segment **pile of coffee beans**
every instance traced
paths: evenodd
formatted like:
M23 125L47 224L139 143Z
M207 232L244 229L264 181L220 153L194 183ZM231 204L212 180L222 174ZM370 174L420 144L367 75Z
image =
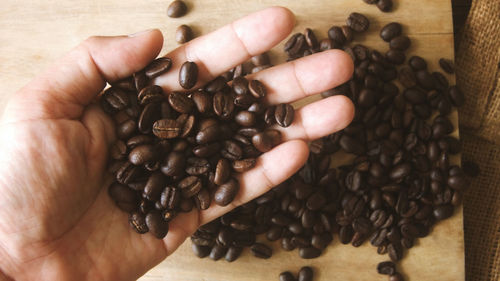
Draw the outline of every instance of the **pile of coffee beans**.
M359 44L348 46L358 33L366 31L369 27L369 20L362 14L352 13L344 26L333 26L328 31L328 37L319 41L309 27L302 33L296 33L285 43L284 50L291 60L329 49L342 49L352 56L355 66L353 78L344 84L324 92L321 96L345 95L354 102L356 110L353 122L345 129L310 143L310 156L304 167L289 179L258 198L199 228L191 238L195 254L200 257L210 256L214 260L226 255L226 260L233 261L241 254L243 247L251 247L251 253L260 258L269 258L272 254L271 249L260 241L259 233L270 241L280 240L281 247L287 251L298 249L299 256L305 259L317 258L332 241L334 234L338 234L340 242L358 247L367 241L377 248L377 254L388 254L391 261L381 263L377 268L378 273L389 275L389 281L403 281L394 263L402 259L406 250L412 248L416 239L429 235L434 224L453 215L454 207L461 204L462 192L470 184L460 166L450 164L450 156L460 153L461 147L458 139L450 135L455 130L449 116L454 107L464 104L464 96L456 86L452 86L441 72L428 72L426 60L416 55L407 60L405 52L411 45L411 40L403 34L400 23L391 23L381 28L380 37L389 44L389 50L384 54ZM353 159L351 163L335 168L330 167L331 156L340 151L351 154ZM445 71L451 72L452 62L442 59L440 63ZM282 273L279 280L295 280L291 273Z
M160 58L132 76L117 82L103 92L101 99L102 108L115 119L118 140L110 149L111 162L110 170L115 176L115 182L109 187L109 194L119 208L129 213L129 224L139 233L150 232L158 238L162 238L168 233L168 223L180 212L190 212L194 205L199 210L207 210L212 201L221 206L229 205L238 193L239 187L237 174L253 168L259 155L270 150L281 142L281 132L269 127L275 124L286 128L293 122L294 110L290 105L265 106L261 101L266 94L266 87L258 80L248 80L233 71L231 87L225 77L218 77L203 87L195 90L191 90L197 82L198 68L194 62L184 62L179 73L179 84L189 92L165 93L160 86L149 84L150 80L168 71L172 63L169 58ZM263 258L271 256L270 250L264 245L255 244L252 250L255 255ZM220 256L221 250L215 250L214 257ZM238 253L234 252L229 255L235 258Z

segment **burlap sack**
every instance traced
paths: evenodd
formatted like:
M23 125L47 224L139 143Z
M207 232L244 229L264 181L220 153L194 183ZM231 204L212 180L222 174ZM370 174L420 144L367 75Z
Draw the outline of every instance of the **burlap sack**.
M500 74L500 0L477 0L472 3L470 12L462 34L456 58L457 83L466 95L467 102L459 111L464 160L472 160L480 165L481 175L473 181L469 190L464 195L464 216L466 271L466 281L495 281L500 280Z

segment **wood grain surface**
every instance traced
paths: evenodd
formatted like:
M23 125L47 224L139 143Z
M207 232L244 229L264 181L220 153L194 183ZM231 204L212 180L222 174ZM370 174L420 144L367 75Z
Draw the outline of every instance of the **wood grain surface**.
M382 14L375 6L366 4L361 0L258 1L224 0L214 0L186 1L189 10L186 16L176 19L166 17L166 9L170 1L149 0L141 1L117 0L40 0L25 1L3 0L0 10L0 98L0 113L8 98L50 64L84 39L92 35L109 35L128 34L150 28L158 28L163 31L165 40L163 54L177 46L174 37L175 28L181 24L190 24L198 35L205 34L251 12L273 5L281 5L289 8L295 13L297 21L294 31L301 32L307 27L311 27L319 38L324 38L329 27L333 25L342 25L349 13L356 11L367 15L372 22L367 34L356 36L356 41L385 52L389 46L378 37L379 29L387 23L394 21L403 23L403 32L411 38L412 45L408 55L417 54L427 59L431 70L438 70L437 60L442 57L453 58L453 30L450 0L395 0L395 12ZM179 250L140 279L144 281L183 280L227 281L232 280L277 280L280 272L286 270L297 272L301 266L310 265L316 269L315 281L332 280L387 280L386 276L377 275L375 268L378 262L388 260L387 256L376 255L376 249L367 243L358 248L340 244L336 236L334 241L320 258L312 260L303 260L298 257L297 251L285 252L276 244L267 243L274 247L273 257L268 260L255 259L246 248L241 258L230 264L224 261L214 262L208 259L198 259L191 252L189 240L183 244ZM419 239L400 264L400 270L405 273L406 280L424 280L457 281L464 280L464 255L462 211L460 207L453 217L437 225L428 237ZM272 50L272 60L275 65L284 61L281 44ZM452 115L456 126L458 118L455 111Z

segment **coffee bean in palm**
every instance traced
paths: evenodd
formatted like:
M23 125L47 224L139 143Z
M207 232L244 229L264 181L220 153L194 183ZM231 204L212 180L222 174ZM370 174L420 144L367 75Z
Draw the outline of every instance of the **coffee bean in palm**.
M167 11L167 15L172 18L176 18L181 17L185 15L187 11L187 7L185 3L183 1L179 0L175 0L168 6Z
M218 185L220 185L226 182L229 178L231 174L231 169L229 160L222 158L217 162L217 165L215 171L214 183Z
M189 176L181 180L178 184L178 186L181 190L182 196L185 198L189 198L193 196L198 193L201 189L202 187L202 183L199 177L195 176Z
M198 210L205 210L209 208L211 202L210 193L207 188L202 188L193 198L194 203Z
M269 129L262 132L255 134L252 138L252 143L256 149L257 148L260 152L266 152L270 150L281 142L281 134L278 130L270 129Z
M212 96L207 93L203 91L196 91L196 92L192 94L191 98L198 112L202 114L207 114L211 113L213 109L212 100Z
M396 271L396 267L394 263L390 261L386 261L384 262L380 262L377 266L377 271L379 274L388 275L393 275Z
M234 171L241 173L246 171L254 167L256 163L256 159L254 158L248 158L246 159L236 160L232 162L232 167Z
M146 67L144 71L145 75L150 79L152 79L166 72L170 69L172 64L172 60L170 58L164 57L160 57L162 58L158 58L153 61L147 66ZM138 87L137 90L141 90Z
M439 60L439 64L442 69L447 73L449 74L453 74L454 72L454 66L453 61L444 58L440 58Z
M154 147L151 145L142 145L133 149L129 154L129 160L132 164L137 165L142 165L152 161L155 160L155 154Z
M305 266L301 268L298 273L298 281L312 281L313 279L313 272L312 268L308 266Z
M118 88L114 87L111 87L104 91L102 98L103 102L104 102L114 110L122 110L126 108L130 103L129 97L127 93L124 91Z
M168 99L169 103L174 110L180 113L188 113L192 110L194 106L194 102L190 99L186 93L178 92L173 92L169 95Z
M454 106L460 107L465 103L465 99L464 95L457 86L451 86L448 90L448 95L450 99Z
M383 12L390 12L392 10L393 4L392 0L378 0L376 4L377 7Z
M279 277L279 281L294 281L296 280L292 273L288 271L287 271L280 273Z
M249 127L254 126L257 120L257 119L254 113L247 111L239 111L235 116L235 122L244 127Z
M156 85L145 86L142 90L141 89L138 95L138 100L141 105L144 105L149 103L158 102L162 101L164 97L162 88Z
M161 172L168 176L181 176L184 172L185 165L186 161L185 156L180 152L174 151L169 153L165 159L165 160L161 167Z
M193 38L193 32L191 28L187 25L183 24L183 25L178 26L175 32L175 39L177 43L181 44L185 43L189 41Z
M235 105L234 107L233 99L229 94L222 92L217 92L213 97L213 109L216 115L220 117L222 119L229 119L232 114L234 110Z
M149 229L149 232L153 234L156 238L161 239L165 237L169 230L168 223L163 220L159 212L155 210L152 210L147 214L145 218L146 224Z
M301 247L303 248L299 248L299 256L304 259L313 259L318 257L321 255L322 251L314 247Z
M369 20L363 15L359 13L351 13L348 18L346 22L348 26L352 28L354 31L358 32L362 32L366 31L369 27Z
M191 89L197 83L198 75L198 68L195 62L185 61L182 65L179 72L179 83L183 89Z
M301 37L299 36L304 36L300 33L295 33L285 42L284 47L284 51L287 52L288 52L293 48L297 41L297 38Z
M189 157L187 160L186 170L185 170L187 174L192 175L201 175L205 174L209 171L210 167L209 161L203 158L193 157Z
M153 130L152 130L154 135L162 139L169 139L178 137L180 134L182 129L181 128L176 120L168 119L161 119L156 121L153 125Z
M327 38L320 40L320 51L323 51L333 49L339 47L334 41L328 38Z
M294 115L294 108L289 104L280 104L275 107L274 115L276 122L277 123L282 127L286 127L290 126L293 121Z
M137 212L136 212L129 214L129 223L130 225L137 233L142 234L147 233L149 230L148 226L146 224L145 215L142 214Z
M234 79L232 83L232 87L234 91L237 95L244 95L248 93L248 86L249 84L247 79L243 77L238 77Z
M175 187L171 186L166 186L161 193L160 198L160 203L163 209L172 210L176 208L179 204L181 200L181 193L179 189Z
M248 87L251 94L256 98L264 97L266 94L266 89L265 87L260 81L256 80L251 80Z
M214 200L217 205L221 206L225 206L229 204L233 201L237 194L239 190L239 184L237 180L233 178L231 178L226 182L221 185L218 186L214 194Z
M251 251L254 256L259 258L266 259L270 258L272 255L272 249L266 245L265 244L257 243L256 243L251 246Z

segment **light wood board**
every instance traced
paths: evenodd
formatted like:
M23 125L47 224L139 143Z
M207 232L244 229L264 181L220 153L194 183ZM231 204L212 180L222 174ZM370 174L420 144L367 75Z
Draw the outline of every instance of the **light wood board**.
M413 40L409 54L417 54L427 59L431 70L438 70L437 60L442 57L453 58L453 30L450 0L395 0L395 12L382 14L375 6L366 4L361 0L260 1L222 0L187 1L190 12L184 17L175 19L166 17L166 9L170 1L88 0L35 0L29 1L3 0L0 11L0 92L0 113L4 107L7 99L51 63L90 35L109 35L128 34L150 28L158 28L164 32L165 42L162 54L178 46L174 39L174 29L181 24L190 24L198 35L205 34L246 14L273 5L281 5L289 8L295 13L297 21L295 31L303 31L305 27L311 27L319 38L324 38L329 27L333 25L342 25L349 13L356 11L367 15L371 21L369 32L355 38L360 42L385 52L389 47L377 35L383 25L392 21L402 22L405 33ZM376 254L376 249L367 243L359 248L340 244L336 236L334 241L320 258L312 260L303 260L298 257L297 251L287 252L280 250L278 244L273 244L274 254L270 260L262 260L252 257L247 248L240 259L230 264L224 261L214 262L208 259L201 260L192 255L189 240L175 253L140 279L144 281L177 280L204 280L208 281L241 280L277 280L280 272L286 270L297 272L302 265L312 265L316 270L315 281L332 280L387 280L387 276L378 276L375 270L377 263L388 258ZM463 217L461 207L452 218L438 224L429 236L419 240L402 261L400 267L408 280L426 280L457 281L464 280ZM285 61L281 44L271 52L274 65ZM453 113L454 123L457 124L458 117Z

